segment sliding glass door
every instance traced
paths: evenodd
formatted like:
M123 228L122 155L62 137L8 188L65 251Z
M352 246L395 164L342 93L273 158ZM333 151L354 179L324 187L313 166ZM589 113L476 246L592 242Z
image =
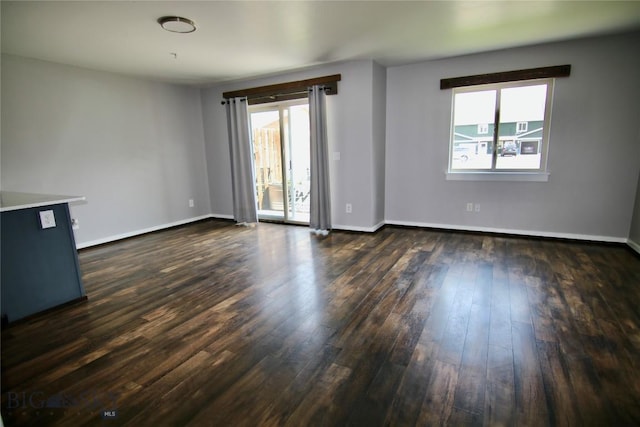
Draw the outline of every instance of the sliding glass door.
M305 99L292 101L256 105L249 108L255 160L256 187L259 219L263 219L297 223L309 223L310 156L308 103Z

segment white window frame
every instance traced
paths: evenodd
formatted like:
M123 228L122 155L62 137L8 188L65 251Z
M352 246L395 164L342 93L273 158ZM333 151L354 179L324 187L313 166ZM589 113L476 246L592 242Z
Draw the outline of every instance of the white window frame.
M524 121L522 122L517 122L516 125L516 133L523 133L528 131L528 122Z
M489 129L489 125L486 123L482 123L484 124L478 124L477 127L477 133L480 135L484 135L488 134Z
M452 92L451 123L448 156L448 166L446 176L447 180L473 180L502 181L547 181L549 174L547 168L548 154L550 145L549 140L551 120L551 114L553 99L554 78L538 79L458 87L454 88ZM497 159L497 143L499 132L499 121L500 89L536 85L547 84L547 91L543 130L540 152L541 156L539 169L496 169ZM452 169L454 135L455 95L459 93L477 92L496 89L496 105L493 142L494 146L492 151L493 156L491 169Z

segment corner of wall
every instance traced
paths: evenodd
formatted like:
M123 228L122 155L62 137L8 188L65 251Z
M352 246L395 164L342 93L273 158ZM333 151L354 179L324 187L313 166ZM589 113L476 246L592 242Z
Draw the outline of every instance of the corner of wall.
M629 239L627 241L627 245L632 249L639 254L640 254L640 243L634 242L633 240Z
M386 103L387 71L385 67L374 61L372 63L372 107L371 111L372 117L372 146L373 160L372 169L372 182L374 183L372 189L372 204L373 208L372 217L374 225L384 222L385 216L385 185L386 129Z
M640 170L637 183L634 207L632 214L632 218L629 233L628 242L629 246L633 248L636 252L640 253L640 233ZM640 144L640 134L638 138Z

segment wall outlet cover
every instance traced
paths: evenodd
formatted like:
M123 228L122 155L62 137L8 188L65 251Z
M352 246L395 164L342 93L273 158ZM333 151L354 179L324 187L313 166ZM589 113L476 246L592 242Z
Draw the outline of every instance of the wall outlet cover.
M55 217L54 214L53 210L48 210L44 211L39 212L41 227L43 229L51 228L56 227Z

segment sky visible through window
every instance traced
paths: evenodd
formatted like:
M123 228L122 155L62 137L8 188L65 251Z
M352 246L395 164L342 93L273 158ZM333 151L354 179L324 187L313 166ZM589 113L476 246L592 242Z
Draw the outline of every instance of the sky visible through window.
M502 122L531 121L544 119L547 88L546 84L538 85L509 88L502 89L501 94L500 118ZM496 90L488 90L484 91L456 93L455 99L454 125L461 125L493 123L495 114Z

